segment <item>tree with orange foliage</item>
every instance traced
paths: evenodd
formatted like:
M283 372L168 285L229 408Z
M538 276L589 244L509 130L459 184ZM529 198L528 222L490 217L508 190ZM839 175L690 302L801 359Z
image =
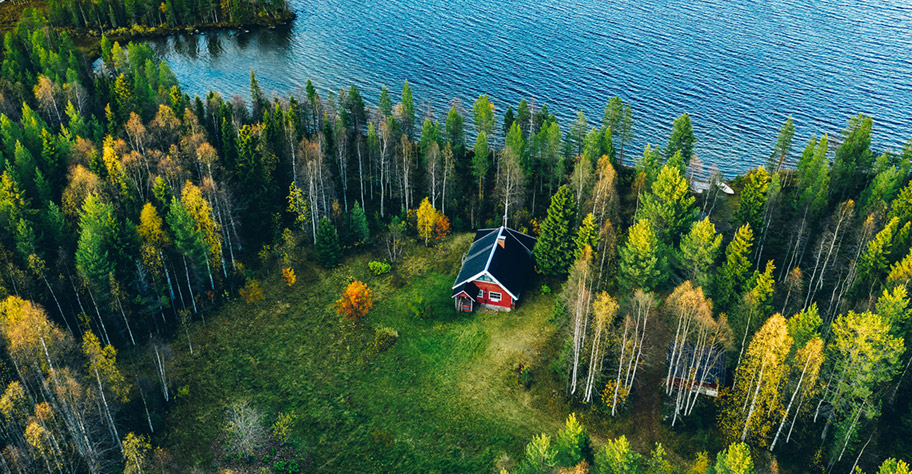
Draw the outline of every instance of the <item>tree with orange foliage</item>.
M436 240L439 241L443 240L445 237L451 233L450 221L445 215L441 214L435 225Z
M283 267L281 271L282 273L282 278L286 285L290 287L294 285L296 281L296 276L293 268L289 267Z
M336 301L337 314L344 315L349 319L359 319L366 315L373 306L372 295L372 291L363 283L357 280L353 280L348 286L340 299Z

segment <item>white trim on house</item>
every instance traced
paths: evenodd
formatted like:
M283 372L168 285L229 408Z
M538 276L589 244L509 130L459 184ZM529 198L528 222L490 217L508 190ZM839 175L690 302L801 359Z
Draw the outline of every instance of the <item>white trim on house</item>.
M502 299L503 294L499 292L489 291L489 297L488 299L493 302L500 302Z
M513 298L515 300L519 298L512 293L509 289L495 278L491 273L485 270L456 284L450 289L454 289L458 286L465 283L477 281L480 276L485 275L491 279L493 283L497 285Z

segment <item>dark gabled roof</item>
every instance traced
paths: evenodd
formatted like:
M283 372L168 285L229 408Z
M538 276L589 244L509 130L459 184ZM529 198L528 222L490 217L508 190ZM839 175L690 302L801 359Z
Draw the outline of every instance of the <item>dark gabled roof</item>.
M725 352L713 347L697 346L693 344L685 344L683 348L679 363L674 369L673 377L685 380L689 379L691 369L697 369L693 375L695 381L721 386L725 384L726 371L725 366ZM668 348L667 363L671 365L672 347Z
M487 272L494 279L515 298L519 296L532 270L532 252L536 239L527 235L505 227L478 230L454 285L454 289L476 277L483 272ZM504 247L498 245L498 238L504 239Z
M475 301L479 291L479 288L472 282L466 282L454 288L453 289L451 297L455 297L464 291L472 301Z

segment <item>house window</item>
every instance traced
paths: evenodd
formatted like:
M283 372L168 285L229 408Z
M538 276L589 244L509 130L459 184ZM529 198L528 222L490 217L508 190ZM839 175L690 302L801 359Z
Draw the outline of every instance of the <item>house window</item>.
M487 275L485 274L481 274L477 279L478 281L489 282L493 282L493 279Z
M496 301L501 301L502 297L502 294L498 292L492 292L494 291L488 293L491 301L498 302Z
M484 298L484 290L482 289L479 290L478 298Z

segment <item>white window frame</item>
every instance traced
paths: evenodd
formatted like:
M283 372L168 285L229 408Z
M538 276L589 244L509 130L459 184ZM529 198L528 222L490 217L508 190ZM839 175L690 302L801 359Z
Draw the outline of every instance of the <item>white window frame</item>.
M503 296L502 293L491 291L489 293L489 299L493 302L499 302L501 301Z
M484 293L485 293L483 289L479 289L478 299L479 298L484 298Z

